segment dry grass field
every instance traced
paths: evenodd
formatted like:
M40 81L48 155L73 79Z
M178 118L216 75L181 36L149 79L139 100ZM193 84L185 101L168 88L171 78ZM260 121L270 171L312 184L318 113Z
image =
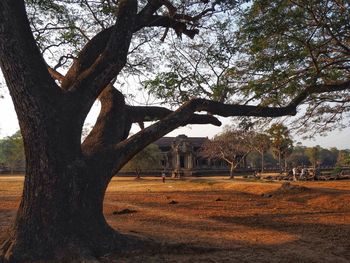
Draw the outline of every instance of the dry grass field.
M350 181L309 182L297 182L288 187L281 187L281 182L248 181L240 179L228 180L222 177L211 177L209 178L189 178L185 180L175 180L167 179L165 184L158 178L147 178L139 180L132 178L114 178L107 191L105 202L105 215L110 224L121 232L138 236L154 244L143 249L110 255L100 259L104 262L255 262L350 262ZM0 232L4 231L13 220L20 197L23 177L4 177L0 178Z

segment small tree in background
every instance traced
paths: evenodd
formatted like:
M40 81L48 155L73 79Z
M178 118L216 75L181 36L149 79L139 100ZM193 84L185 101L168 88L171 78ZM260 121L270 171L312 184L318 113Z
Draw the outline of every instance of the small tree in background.
M309 165L310 163L310 161L308 157L305 153L307 147L303 146L301 143L302 142L298 142L295 147L294 147L292 152L288 159L290 163L294 166L300 166Z
M346 166L350 165L350 151L348 150L340 150L338 155L337 164L337 165L342 166Z
M292 145L293 147L293 142L290 136L288 128L282 124L273 124L267 132L270 135L272 148L274 154L278 159L280 171L282 171L282 159L286 159L286 157L291 153Z
M234 179L234 171L245 158L252 149L253 136L252 132L241 130L235 130L227 130L204 143L202 147L202 154L206 157L213 159L220 159L226 161L230 166L230 179Z
M261 156L261 172L265 171L264 170L264 156L266 152L267 152L271 145L270 137L266 134L262 133L258 133L254 135L253 140L252 147L253 145L254 150L258 152Z
M3 163L4 166L10 169L12 175L16 169L23 168L25 163L23 140L20 131L17 131L17 132L10 136L0 140L0 163Z
M135 172L136 176L136 178L140 178L141 174L142 171L149 170L153 170L161 168L160 159L161 161L161 153L157 145L153 144L150 144L140 152L136 155L123 167L122 171L131 171Z
M317 147L307 148L305 152L309 159L312 164L314 171L316 170L317 165L320 160L320 147L319 145L315 146Z
M333 167L336 165L339 152L335 149L328 149L320 147L319 148L319 157L320 165L326 167Z

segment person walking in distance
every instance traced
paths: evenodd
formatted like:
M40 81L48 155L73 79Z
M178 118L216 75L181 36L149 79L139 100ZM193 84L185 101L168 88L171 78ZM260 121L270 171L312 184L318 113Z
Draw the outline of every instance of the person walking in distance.
M292 170L293 176L293 181L297 181L297 176L296 178L297 174L297 168L295 167L294 166Z
M165 183L165 178L166 176L164 170L162 173L162 182Z

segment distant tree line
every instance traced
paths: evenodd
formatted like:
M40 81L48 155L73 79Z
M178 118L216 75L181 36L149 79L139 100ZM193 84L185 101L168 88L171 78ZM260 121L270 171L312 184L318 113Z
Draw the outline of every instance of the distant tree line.
M230 167L230 176L233 177L234 170L244 161L248 166L258 169L262 172L266 169L272 169L276 168L282 171L294 166L323 167L338 167L350 166L350 149L343 150L339 150L335 147L328 149L320 146L310 147L303 146L300 142L295 143L289 133L289 131L283 124L275 124L263 133L245 129L235 129L227 127L224 131L205 143L202 148L202 154L208 158L224 160ZM23 171L25 168L25 160L23 142L21 134L18 130L13 135L0 139L0 171L13 173L16 171ZM147 147L126 164L122 171L134 172L138 178L144 170L157 169L161 169L160 163L161 155L160 151L156 145L153 144Z
M25 165L25 157L24 153L23 140L20 131L17 132L10 136L0 139L0 172L3 171L13 173L16 171L24 171Z
M282 124L273 124L270 128L263 132L257 132L249 128L233 128L228 127L221 133L215 136L212 140L208 140L202 147L202 154L208 158L213 159L219 159L225 161L230 167L230 177L233 178L234 170L244 162L246 166L260 170L262 172L266 169L276 169L280 171L286 171L292 167L305 166L311 166L315 169L318 167L325 168L350 166L350 150L339 150L334 147L327 149L320 146L310 147L303 146L300 142L296 143L293 140L287 127Z
M156 144L150 144L136 155L130 160L129 160L121 170L121 172L133 172L136 176L136 178L140 178L142 173L142 172L147 171L161 169L161 158L162 158L160 149L159 148Z
M350 150L338 150L337 148L333 147L329 149L323 148L318 145L314 147L306 147L299 143L297 143L293 148L289 154L286 159L287 166L304 166L321 167L328 168L326 167L346 166L350 166ZM269 149L264 156L265 168L278 167L278 161L275 157L271 149ZM253 151L252 153L248 155L248 163L253 167L259 167L261 160L261 156Z
M16 131L13 135L5 137L0 140L0 172L10 173L12 174L15 172L23 172L25 168L25 159L23 141L20 131ZM147 170L155 170L161 168L160 159L161 161L161 153L157 145L153 144L150 144L133 158L123 167L122 172L131 172L135 173L136 177L140 177L141 173ZM83 135L84 137L84 130Z

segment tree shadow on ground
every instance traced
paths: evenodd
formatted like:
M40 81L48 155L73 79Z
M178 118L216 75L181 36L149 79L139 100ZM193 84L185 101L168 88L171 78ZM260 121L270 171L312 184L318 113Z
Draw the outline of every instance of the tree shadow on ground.
M250 199L254 206L266 205L271 213L242 215L230 215L226 211L225 215L205 217L203 223L199 217L197 223L188 225L187 219L175 221L170 221L165 217L138 218L137 221L144 225L160 224L166 229L180 229L184 231L179 235L192 231L199 233L206 231L213 234L213 238L219 238L215 233L238 229L242 226L257 230L258 234L261 229L265 235L271 231L276 238L273 243L264 242L264 236L256 242L246 239L235 239L235 237L222 237L222 245L208 238L207 242L199 242L194 238L192 243L189 237L186 241L170 236L162 240L162 235L152 235L154 239L149 239L144 247L122 253L115 253L104 258L105 262L249 262L350 262L350 244L347 240L350 235L350 221L347 220L350 210L345 207L338 211L329 203L321 207L317 204L307 207L307 202L320 197L335 200L340 196L350 192L346 190L327 191L327 189L310 187L301 191L296 190L280 193L276 192L269 198L264 197L259 194L243 192L234 190L212 191L205 196L213 201L205 204L211 206L215 201L214 196L220 196L224 201L219 203L225 205L236 199L245 202ZM182 209L194 209L197 204L192 200L186 201L188 207L181 201ZM297 205L288 213L288 202L295 202L303 200L303 204ZM283 201L282 210L271 210L279 201ZM284 234L294 238L279 240L278 233ZM187 196L196 196L197 192L188 191ZM215 222L206 225L206 219ZM146 202L141 205L152 209ZM335 224L335 217L339 217L339 223ZM171 193L167 192L167 196L178 192ZM143 235L147 238L147 234L137 233ZM117 259L123 259L120 261L112 261ZM330 216L332 220L327 221ZM241 235L245 235L244 230Z
M271 244L254 244L237 240L231 240L230 246L223 247L212 245L196 245L189 243L172 243L171 238L166 242L159 242L156 240L141 236L140 239L145 241L140 247L107 255L99 259L103 262L200 262L308 262L350 262L350 243L344 243L350 233L350 224L333 225L321 224L294 223L274 221L276 219L290 216L287 214L279 214L271 218L267 216L251 217L252 216L238 217L212 217L212 219L226 223L239 224L255 228L282 231L290 233L298 236L298 240ZM315 235L317 233L315 240L311 240ZM334 236L327 236L330 232ZM337 235L336 239L333 234Z

